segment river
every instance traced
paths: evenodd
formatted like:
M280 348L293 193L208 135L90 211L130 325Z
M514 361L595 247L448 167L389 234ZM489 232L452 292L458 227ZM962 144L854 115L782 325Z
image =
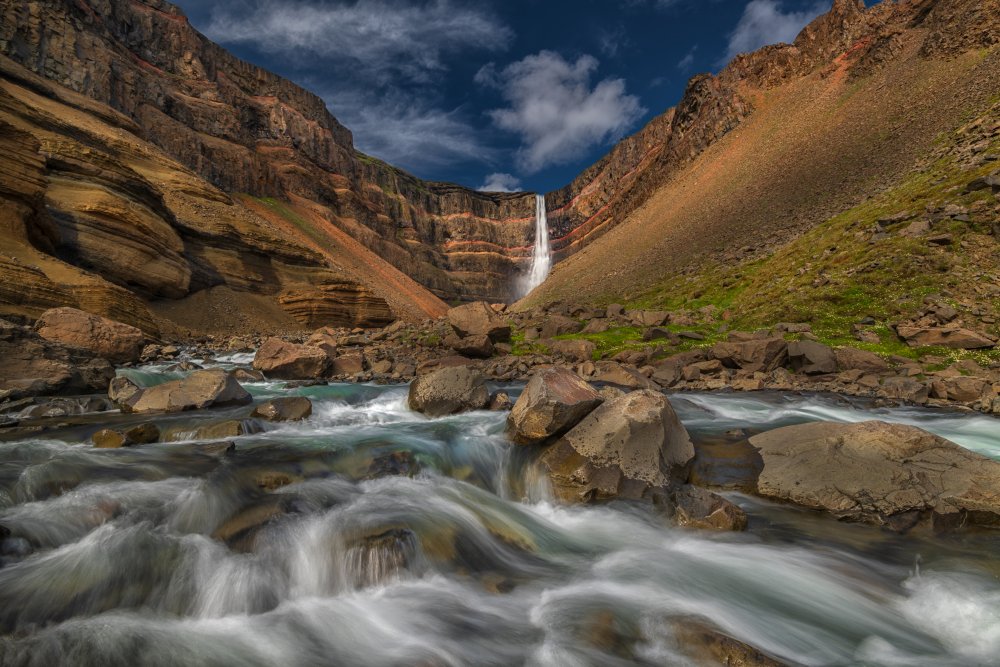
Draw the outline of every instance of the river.
M878 408L836 397L769 394L686 394L671 397L677 412L704 453L695 473L731 489L726 494L750 513L747 532L718 534L676 528L648 509L625 504L569 508L551 503L524 452L503 437L505 414L485 411L432 420L406 409L406 386L333 385L285 390L283 383L247 383L256 399L297 393L312 398L315 413L302 423L253 424L262 431L235 438L236 451L187 439L199 424L246 416L248 408L213 410L155 418L176 441L121 449L93 449L87 437L99 425L121 426L149 419L113 413L84 415L34 437L0 442L0 525L8 532L0 546L0 665L693 665L676 633L678 619L705 618L719 630L788 663L808 665L988 665L1000 662L1000 540L989 533L937 538L898 535L759 500L738 491L746 471L725 454L749 433L812 419L851 421L873 418L916 424L990 456L1000 457L1000 430L995 419L919 408ZM180 376L153 366L125 372L146 385ZM248 363L249 357L235 354L213 362L226 367Z

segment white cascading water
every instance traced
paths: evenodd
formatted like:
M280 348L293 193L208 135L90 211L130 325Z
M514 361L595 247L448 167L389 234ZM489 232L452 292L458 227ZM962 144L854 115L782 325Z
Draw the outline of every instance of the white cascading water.
M526 281L523 293L527 294L540 285L547 277L551 268L551 259L549 245L549 233L547 223L547 215L545 199L544 195L536 195L536 221L535 240L530 271Z

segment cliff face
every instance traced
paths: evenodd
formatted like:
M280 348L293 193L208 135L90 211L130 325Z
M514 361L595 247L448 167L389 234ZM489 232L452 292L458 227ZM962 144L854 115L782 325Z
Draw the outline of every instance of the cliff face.
M533 228L533 198L528 195L489 195L450 185L427 183L354 151L351 133L329 114L322 99L275 75L238 59L196 32L177 8L161 0L77 0L73 2L0 2L0 50L24 67L118 111L138 127L139 134L226 193L286 199L301 198L328 208L328 220L443 298L506 298L520 264L525 264Z

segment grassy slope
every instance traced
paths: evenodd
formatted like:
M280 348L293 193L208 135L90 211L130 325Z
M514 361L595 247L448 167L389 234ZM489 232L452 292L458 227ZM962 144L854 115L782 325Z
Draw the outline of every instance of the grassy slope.
M961 163L955 147L962 142L963 131L940 136L934 158L928 164L868 201L836 215L763 258L732 266L713 263L692 276L676 271L625 304L632 308L699 311L705 308L725 317L725 329L755 330L783 322L809 322L820 339L831 345L849 345L872 351L915 358L930 354L947 358L1000 359L1000 350L967 352L936 348L908 348L888 326L919 309L925 297L933 294L964 312L1000 313L1000 297L980 286L1000 283L1000 246L991 235L991 225L997 221L997 200L988 189L966 193L966 184L997 169L1000 162L988 162L969 169ZM969 222L948 220L935 225L932 234L949 233L954 241L946 248L929 244L926 237L910 238L899 233L911 223L910 219L885 225L885 237L872 240L878 221L900 214L919 216L926 210L953 203L971 210ZM598 345L598 356L607 356L626 349L642 347L641 328L619 327L600 334L578 334L559 337L589 339ZM697 331L706 337L704 342L688 341L672 351L708 344L726 337L716 317L707 317L692 326L669 326L676 331ZM853 338L851 328L861 317L874 317L881 343L864 343ZM993 137L982 154L1000 154L1000 137ZM998 115L1000 103L982 118L987 122ZM980 327L994 334L1000 334L1000 324Z

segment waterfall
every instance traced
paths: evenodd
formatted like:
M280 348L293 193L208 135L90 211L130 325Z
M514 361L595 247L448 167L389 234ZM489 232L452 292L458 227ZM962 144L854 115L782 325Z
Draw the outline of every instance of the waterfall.
M529 293L543 282L548 275L551 267L551 259L549 245L549 233L547 223L547 215L545 199L544 195L536 195L536 225L534 246L530 271L525 284L524 294Z

